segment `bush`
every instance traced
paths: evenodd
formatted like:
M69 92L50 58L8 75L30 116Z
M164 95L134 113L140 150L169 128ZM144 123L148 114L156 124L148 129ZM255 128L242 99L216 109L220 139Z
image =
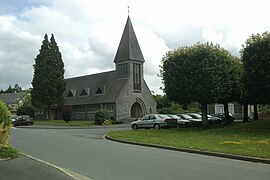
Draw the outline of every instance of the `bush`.
M7 158L15 158L19 156L19 154L17 150L9 146L1 146L0 144L0 159Z
M16 113L18 116L23 115L28 115L33 118L35 117L36 108L33 106L29 104L25 104L27 105L24 105L20 107L17 109L17 113Z
M114 122L110 119L106 119L103 124L106 125L112 125L113 123Z
M71 121L71 117L72 109L70 106L65 106L64 108L63 106L62 112L62 116L64 121L67 123L70 121Z
M7 106L2 102L0 100L0 145L3 146L8 146L8 137L9 133L12 123L12 122L11 118L10 113Z
M116 120L114 116L111 116L110 119L112 122L112 124L116 124Z
M100 125L102 125L106 119L109 119L109 115L106 111L102 110L99 110L95 115L95 124Z

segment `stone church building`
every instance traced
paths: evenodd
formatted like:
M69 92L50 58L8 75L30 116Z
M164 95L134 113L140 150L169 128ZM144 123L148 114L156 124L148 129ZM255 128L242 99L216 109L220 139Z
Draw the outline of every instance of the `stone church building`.
M66 79L66 89L63 95L64 97L64 107L70 107L71 111L71 120L94 120L95 113L101 109L106 111L118 121L141 117L149 113L156 113L156 103L144 79L143 66L145 61L138 42L129 16L128 17L126 23L119 46L114 59L115 66L115 70L101 73L77 77Z

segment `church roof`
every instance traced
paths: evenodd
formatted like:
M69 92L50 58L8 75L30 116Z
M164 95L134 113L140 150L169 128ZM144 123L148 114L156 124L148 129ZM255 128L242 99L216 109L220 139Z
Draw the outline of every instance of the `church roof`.
M144 58L142 53L135 33L129 16L128 16L126 24L121 38L120 44L119 44L117 52L115 56L114 62L120 62L128 60L134 60L144 62Z
M77 77L66 79L66 89L63 95L65 99L65 106L74 105L98 104L103 103L114 103L117 98L123 87L126 83L127 79L117 79L117 72L115 71L109 71L107 72Z

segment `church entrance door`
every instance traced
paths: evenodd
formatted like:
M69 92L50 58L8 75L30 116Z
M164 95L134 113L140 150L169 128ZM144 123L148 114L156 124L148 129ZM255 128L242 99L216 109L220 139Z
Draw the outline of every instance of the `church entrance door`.
M136 102L132 105L131 110L131 118L136 118L143 117L143 111L141 105L137 102Z

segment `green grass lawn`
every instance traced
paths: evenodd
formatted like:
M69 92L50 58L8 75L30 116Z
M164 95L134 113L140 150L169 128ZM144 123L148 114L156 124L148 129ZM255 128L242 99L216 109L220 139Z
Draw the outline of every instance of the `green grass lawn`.
M138 142L155 144L162 145L185 148L194 149L217 152L225 153L248 156L264 158L270 159L270 120L261 120L259 121L254 121L246 123L235 123L230 126L218 125L214 126L209 129L193 128L167 129L153 130L154 129L141 130L137 130L115 131L109 133L108 135L114 138L118 139Z
M37 120L33 123L35 124L48 125L52 125L67 126L91 126L95 124L95 122L93 121L70 121L67 123L63 120Z

